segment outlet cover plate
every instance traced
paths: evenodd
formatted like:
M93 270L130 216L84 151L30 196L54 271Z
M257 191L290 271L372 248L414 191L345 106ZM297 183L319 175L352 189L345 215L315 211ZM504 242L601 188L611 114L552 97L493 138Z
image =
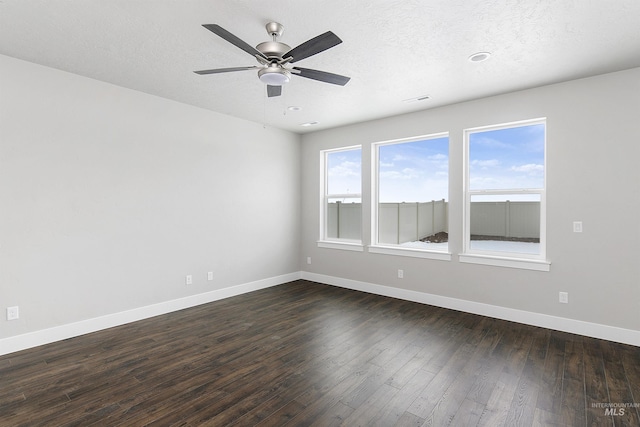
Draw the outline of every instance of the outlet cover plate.
M19 307L17 306L13 306L15 307L8 307L7 310L7 320L15 320L19 319Z

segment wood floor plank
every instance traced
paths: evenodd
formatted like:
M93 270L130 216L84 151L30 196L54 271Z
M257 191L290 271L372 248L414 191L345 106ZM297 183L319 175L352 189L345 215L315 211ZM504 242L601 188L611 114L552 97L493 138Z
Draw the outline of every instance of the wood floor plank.
M640 397L640 359L634 347L620 344L618 345L622 363L632 395L636 404ZM635 409L636 415L640 419L640 404L638 404L631 410Z
M335 427L344 425L345 421L354 411L354 409L347 405L341 402L337 402L326 411L323 416L316 419L310 424L309 423L310 427ZM358 425L364 425L362 424L355 424Z
M382 384L363 402L354 409L348 417L344 419L344 424L350 426L370 426L374 424L376 420L381 418L379 413L384 410L385 404L394 398L399 393L399 389L386 384Z
M481 346L479 355L481 356L480 362L472 376L472 381L467 394L467 399L470 399L484 407L488 401L503 368L503 364L495 362L495 355L496 347L502 339L502 334L499 328L492 327L487 332L483 341L483 345Z
M486 406L475 401L470 399L465 399L460 406L454 417L451 422L451 426L476 426L479 422L485 407Z
M536 408L534 412L534 416L533 420L532 427L576 427L571 425L560 422L557 415L543 410L538 408ZM589 424L588 427L599 427L599 424Z
M565 342L555 331L551 331L549 338L543 370L541 377L540 388L541 392L537 396L536 408L547 413L554 414L559 417L561 412L562 392L562 386L565 361Z
M506 420L506 425L530 426L533 423L537 400L540 389L538 381L544 370L544 362L546 358L547 343L549 336L546 332L541 329L532 329L532 341L528 356L526 361L513 399Z
M303 411L307 407L296 400L292 400L282 406L277 410L269 414L269 416L254 424L250 423L245 424L244 422L249 420L249 418L236 425L253 425L263 427L279 427L287 425L292 419Z
M459 373L451 384L439 399L430 413L426 418L425 425L432 426L449 425L452 421L459 410L470 391L470 379L475 378L483 364L486 357L494 347L495 339L491 335L487 338L489 330L485 326L487 319L483 318L478 318L470 332L470 337L464 345L468 346L469 354L465 363Z
M357 390L370 374L375 374L381 369L377 366L365 363L359 370L353 371L341 381L333 387L324 390L320 393L313 393L314 398L311 400L307 394L303 395L301 400L306 402L305 409L293 418L288 424L291 425L309 425L318 419L330 416L330 409L344 398L349 396L352 391Z
M420 395L420 394L434 378L435 373L423 369L419 369L412 375L411 379L404 384L395 395L394 395L385 403L379 409L376 420L371 423L372 427L382 427L394 425L404 416L411 403L415 401Z
M392 426L397 427L415 427L422 426L425 420L415 415L408 412L405 412L400 418L397 423Z
M605 409L600 406L604 403L609 401L609 396L607 388L603 357L601 349L597 340L588 338L585 342L584 354L585 384L586 426L614 426L612 417L605 414Z
M425 419L430 416L432 412L445 396L447 391L463 368L473 351L473 345L464 344L458 347L458 351L454 352L449 360L429 383L414 402L410 406L407 411L421 418Z
M507 426L506 419L519 383L519 378L512 374L503 371L500 376L479 420L477 425L489 427L496 426Z
M640 425L640 348L624 345L300 280L0 357L0 426L52 425L57 426L278 426L447 426L595 426ZM618 404L617 415L602 405Z
M615 426L640 426L640 419L636 410L637 408L633 406L634 401L634 397L622 362L620 346L614 343L606 342L598 342L602 350L606 382L609 393L609 401L612 405L611 412Z

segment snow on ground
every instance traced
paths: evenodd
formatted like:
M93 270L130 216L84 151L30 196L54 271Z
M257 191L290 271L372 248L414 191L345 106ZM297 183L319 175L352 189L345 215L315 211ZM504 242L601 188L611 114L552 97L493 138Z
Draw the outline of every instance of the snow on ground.
M421 249L426 250L441 251L446 252L448 249L448 242L438 243L430 243L419 241L414 241L412 242L406 242L399 245L406 248Z
M476 250L500 252L522 253L529 254L539 254L539 243L511 241L473 240L475 241L471 241L471 249ZM402 247L426 250L441 251L445 252L448 251L448 243L430 243L418 241L402 243Z

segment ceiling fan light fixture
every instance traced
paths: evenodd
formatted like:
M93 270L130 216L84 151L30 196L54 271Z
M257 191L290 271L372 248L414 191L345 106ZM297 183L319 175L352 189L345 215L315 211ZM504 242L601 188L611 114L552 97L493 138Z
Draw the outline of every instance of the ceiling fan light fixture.
M262 69L258 72L259 79L264 83L271 86L281 86L289 82L291 77L291 73L287 70L283 68L276 65L273 65L266 68Z

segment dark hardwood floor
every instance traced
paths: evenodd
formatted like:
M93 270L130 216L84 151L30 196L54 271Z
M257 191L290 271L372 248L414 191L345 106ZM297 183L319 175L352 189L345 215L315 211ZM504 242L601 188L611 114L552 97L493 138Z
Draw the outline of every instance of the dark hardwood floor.
M332 426L640 426L640 348L303 281L298 281L0 357L0 426L139 426L229 426Z

